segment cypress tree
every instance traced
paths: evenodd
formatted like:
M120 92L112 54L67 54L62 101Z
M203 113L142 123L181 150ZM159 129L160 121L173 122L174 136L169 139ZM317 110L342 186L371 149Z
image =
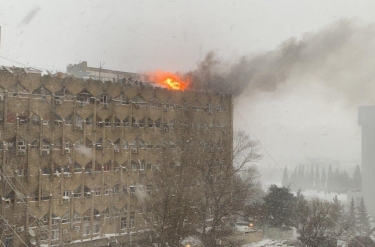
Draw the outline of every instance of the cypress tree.
M355 236L356 228L357 216L356 209L354 201L354 198L352 197L348 210L347 217L348 217L348 221L347 221L349 228L353 236L354 234Z
M288 172L287 165L284 169L282 181L282 187L288 187L290 184L288 174Z
M326 191L326 186L327 178L326 173L324 167L323 167L321 179L321 181L320 185L322 190L325 191Z
M330 163L327 176L326 189L326 190L330 193L333 186L333 174L331 165Z
M320 178L318 164L316 167L314 181L314 186L315 188L319 193L320 189L320 182L321 184Z
M357 209L358 213L357 223L358 229L360 235L365 235L369 233L371 226L370 227L369 217L364 201L363 197L361 201L361 202Z
M362 178L360 169L359 165L357 165L355 170L353 174L352 181L352 188L355 189L361 188L362 184Z

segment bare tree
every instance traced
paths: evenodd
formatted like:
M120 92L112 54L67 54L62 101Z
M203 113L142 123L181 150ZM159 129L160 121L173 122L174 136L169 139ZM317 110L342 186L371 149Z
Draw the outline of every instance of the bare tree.
M255 168L251 163L261 158L258 143L252 140L242 131L234 132L233 139L233 143L225 137L201 135L190 141L185 150L191 165L196 168L196 184L199 185L198 192L200 195L197 202L197 233L204 246L215 246L218 240L230 234L231 230L228 226L228 220L235 214L243 210L250 197L256 192L256 185L255 180L257 176L257 172ZM196 148L201 146L204 142L204 148Z
M300 234L299 239L302 243L309 247L319 246L326 247L331 247L337 245L337 240L341 238L345 238L347 231L350 227L347 221L342 221L342 215L340 207L337 203L328 202L317 199L314 199L310 201L309 209L310 208L309 216L305 220L300 222L298 229L298 233Z
M192 223L194 222L195 214L194 207L196 198L196 194L192 185L193 172L189 166L180 165L172 162L170 163L165 163L155 167L152 182L155 188L150 191L149 195L145 197L144 202L146 206L145 221L147 222L149 230L149 238L144 242L148 247L151 243L159 247L174 246L179 246L183 239L191 235L194 231L195 227Z
M257 190L256 182L257 172L255 168L251 163L261 158L258 143L252 140L242 131L236 132L233 137L233 142L231 133L220 132L213 133L208 131L192 132L185 129L179 133L178 159L173 162L169 158L165 158L165 162L157 167L154 171L152 182L154 189L144 200L147 210L145 217L149 227L149 237L145 244L153 243L160 247L173 246L179 246L184 238L195 235L202 241L204 246L215 246L218 239L228 236L232 231L228 226L230 217L244 209L248 200Z

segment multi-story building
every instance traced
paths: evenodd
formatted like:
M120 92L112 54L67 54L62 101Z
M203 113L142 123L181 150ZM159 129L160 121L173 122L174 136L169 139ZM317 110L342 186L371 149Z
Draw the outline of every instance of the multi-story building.
M141 74L128 72L111 70L107 69L92 67L88 67L87 62L88 61L84 61L78 64L72 64L68 66L67 67L67 73L75 75L78 78L89 78L101 80L106 80L119 81L123 79L140 80L144 80L143 76Z
M359 109L358 120L361 127L361 145L362 153L361 157L362 163L362 194L368 211L371 216L375 218L375 198L373 195L373 190L375 186L375 182L374 178L375 172L375 106L360 106Z
M20 68L0 68L0 193L2 197L1 206L1 239L5 246L59 245L68 243L82 245L93 246L91 241L97 241L96 246L107 246L112 240L124 246L142 237L142 233L147 227L142 217L145 210L139 200L138 192L146 193L153 189L150 180L155 165L165 163L178 162L179 151L178 130L189 127L191 131L208 131L232 139L232 95L213 94L193 91L173 91L146 83L131 84L126 80L107 82L80 79L59 73L55 75L42 75L38 72Z

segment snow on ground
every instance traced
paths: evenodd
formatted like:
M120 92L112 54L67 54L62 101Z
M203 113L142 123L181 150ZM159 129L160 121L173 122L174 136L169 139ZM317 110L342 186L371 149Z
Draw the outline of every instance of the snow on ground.
M307 199L319 198L320 199L332 202L334 197L337 195L339 202L340 200L342 204L346 205L347 201L347 194L330 193L322 192L318 192L314 190L304 190L306 191L302 191L302 193L305 197ZM296 192L292 192L294 193L295 196L296 194Z
M284 246L289 246L285 244L282 244L283 241L277 241L269 239L265 239L261 241L256 243L248 244L241 246L244 247L267 247Z

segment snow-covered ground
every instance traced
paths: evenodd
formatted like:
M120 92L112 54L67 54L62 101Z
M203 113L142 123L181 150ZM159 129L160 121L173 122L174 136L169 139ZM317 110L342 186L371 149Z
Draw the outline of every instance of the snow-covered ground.
M319 198L320 199L332 202L334 197L337 195L339 202L340 200L342 204L346 205L347 201L347 194L330 193L322 192L318 192L314 190L304 190L306 191L302 191L302 193L305 197L307 199ZM296 195L296 192L293 193Z
M269 247L282 246L286 247L287 246L291 246L283 242L286 242L284 241L277 241L269 239L265 239L261 241L256 243L248 244L241 246L244 247Z

